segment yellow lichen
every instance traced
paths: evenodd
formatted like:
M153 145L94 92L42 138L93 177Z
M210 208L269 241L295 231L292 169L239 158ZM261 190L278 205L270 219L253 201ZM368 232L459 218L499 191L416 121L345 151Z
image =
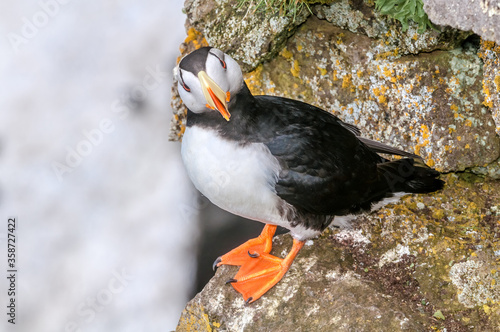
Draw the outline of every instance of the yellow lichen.
M495 82L497 92L500 92L500 75L496 75L494 79L494 84Z
M332 79L333 81L337 81L339 78L337 76L337 70L333 70L333 75Z
M430 135L428 126L424 124L422 124L420 130L421 133L423 138L425 139L429 138Z
M280 53L280 55L287 59L291 59L293 57L293 53L288 50L287 50L286 46Z
M298 78L300 70L298 60L294 60L293 62L290 70L293 76Z
M261 84L263 67L261 63L260 65L256 67L253 71L246 74L245 75L245 82L247 85L252 94L258 94L262 93Z
M485 98L482 104L490 108L494 107L493 106L493 101L491 97L491 93L488 85L485 79L482 83L483 90L484 96L485 94Z
M351 82L351 76L352 78L351 74L347 74L349 75L345 75L343 78L342 84L342 88L346 88L349 87L349 86Z
M318 66L317 68L319 69L321 75L323 76L327 74L327 70L324 68L322 68Z

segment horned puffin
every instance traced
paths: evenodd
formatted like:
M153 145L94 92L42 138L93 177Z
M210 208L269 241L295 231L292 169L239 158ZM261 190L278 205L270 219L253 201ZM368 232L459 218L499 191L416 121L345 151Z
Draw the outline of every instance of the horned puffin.
M258 299L282 279L307 239L316 237L338 217L370 211L391 199L410 193L428 193L441 189L445 183L438 178L441 173L426 166L418 156L361 136L358 128L319 108L300 101L274 96L253 96L245 83L238 62L217 48L203 47L183 57L176 69L179 95L188 110L186 128L182 141L181 154L188 175L196 188L214 204L234 214L264 223L264 228L261 234L216 259L214 266L227 265L241 266L237 274L228 281L243 296L246 305ZM272 241L277 225L289 229L294 243L287 256L283 259L271 255ZM403 158L391 161L378 154L400 155Z

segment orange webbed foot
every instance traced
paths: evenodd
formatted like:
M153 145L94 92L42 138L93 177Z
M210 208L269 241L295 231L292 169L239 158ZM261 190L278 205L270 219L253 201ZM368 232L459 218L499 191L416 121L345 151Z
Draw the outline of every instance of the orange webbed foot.
M217 259L213 264L213 268L223 265L234 265L241 266L264 254L268 254L272 248L272 239L276 230L277 226L270 225L266 224L266 225L261 233L257 238L251 239Z
M276 226L266 224L261 234L257 237L248 241L224 255L219 257L214 263L213 268L217 267L221 265L236 265L241 266L235 277L226 282L231 283L235 290L242 294L246 304L254 302L280 281L289 269L293 261L300 250L304 246L304 241L293 240L293 245L291 250L287 256L283 259L277 257L269 254L272 248L272 239L276 230Z
M276 284L280 281L289 269L293 261L300 250L304 246L304 241L299 241L294 239L292 248L289 254L283 259L277 257L266 253L261 254L258 256L252 257L243 264L234 278L228 281L238 292L242 294L246 304L252 303L263 295Z

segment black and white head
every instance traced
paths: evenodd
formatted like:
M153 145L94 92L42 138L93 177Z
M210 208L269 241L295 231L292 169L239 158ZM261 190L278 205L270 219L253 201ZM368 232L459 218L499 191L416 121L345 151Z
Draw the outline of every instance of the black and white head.
M215 48L207 47L203 47L187 55L181 60L177 69L178 89L180 97L188 109L195 113L200 113L209 112L215 110L219 111L224 118L229 121L230 115L228 108L228 104L233 96L243 87L243 78L241 70L237 62L228 55Z

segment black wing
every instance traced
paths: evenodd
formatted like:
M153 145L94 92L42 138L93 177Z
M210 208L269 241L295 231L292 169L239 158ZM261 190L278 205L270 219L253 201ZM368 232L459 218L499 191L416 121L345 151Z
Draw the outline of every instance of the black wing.
M261 108L266 110L266 121L261 121L263 128L260 129L265 131L267 126L277 130L266 143L271 152L279 161L283 169L275 186L276 192L282 199L305 212L326 215L340 215L370 208L371 202L385 197L387 190L380 187L377 164L385 161L357 138L358 132L353 125L347 125L333 115L316 107L297 101L283 98L267 96L257 96Z

